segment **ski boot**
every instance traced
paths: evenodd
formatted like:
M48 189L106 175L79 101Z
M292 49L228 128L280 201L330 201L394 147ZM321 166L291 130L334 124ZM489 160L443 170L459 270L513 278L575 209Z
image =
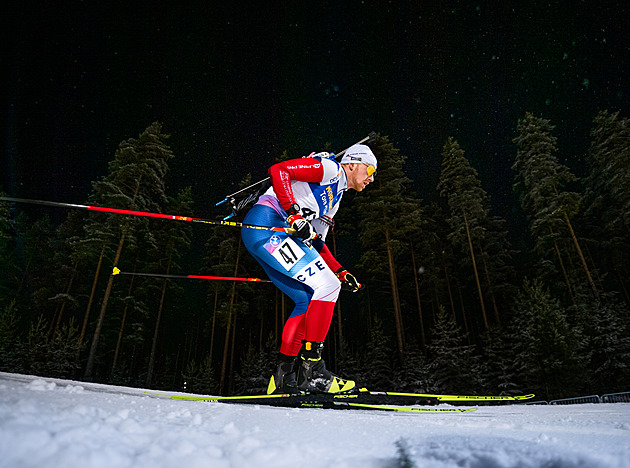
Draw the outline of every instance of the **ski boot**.
M343 393L351 391L355 388L355 381L343 379L333 374L326 369L325 363L321 356L323 349L323 342L318 342L304 341L298 356L297 384L300 391L312 393Z
M270 379L267 390L267 394L296 394L300 392L297 385L295 369L294 369L296 358L293 356L288 356L283 354L279 354L277 367Z

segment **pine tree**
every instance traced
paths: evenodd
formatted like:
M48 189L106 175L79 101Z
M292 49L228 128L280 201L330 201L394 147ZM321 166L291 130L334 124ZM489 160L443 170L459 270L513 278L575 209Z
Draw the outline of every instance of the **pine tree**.
M72 258L75 259L85 276L90 275L91 279L89 286L89 292L86 294L88 298L83 316L82 325L78 339L78 346L82 348L87 331L89 321L97 292L103 260L110 253L110 249L113 244L112 236L113 232L107 230L104 221L98 221L91 219L85 224L85 235L80 238L71 240ZM80 278L84 275L79 275Z
M190 246L191 240L191 227L186 223L163 223L157 228L150 231L155 240L152 244L152 251L149 255L155 259L149 267L151 272L170 274L180 268L179 264L183 254L182 250ZM159 293L160 300L158 306L146 379L146 385L151 387L156 357L159 333L165 301L165 297L169 280L165 278L161 282L161 287ZM192 215L192 198L190 186L180 192L176 198L171 200L168 205L168 212L179 213L184 216ZM174 282L170 282L172 290Z
M443 148L442 155L442 167L438 188L441 196L447 199L450 211L449 223L451 227L450 239L463 252L467 252L470 258L475 280L484 326L486 331L490 328L486 310L486 304L482 290L482 267L479 263L481 253L478 249L486 244L486 227L489 214L488 201L488 196L482 188L475 169L471 167L457 141L451 137L447 141Z
M598 325L592 328L589 338L589 369L592 373L589 378L597 392L605 393L623 391L630 387L630 331L630 315L627 306L616 301L607 300L605 304L600 304L589 318Z
M22 360L22 372L40 376L47 376L48 346L48 325L44 317L41 314L38 318L30 323L29 330L25 340L20 343L20 353Z
M359 382L364 382L365 380L364 375L361 374L361 366L355 355L350 348L348 341L344 338L340 338L337 355L336 364L336 373L345 378Z
M194 360L190 361L182 375L184 382L184 390L190 392L209 395L217 394L218 386L215 376L215 373L209 356L205 356L198 365Z
M553 298L550 292L538 281L531 282L526 281L517 296L514 313L518 319L513 322L513 340L515 347L515 365L522 387L541 397L550 399L574 395L585 380L578 347L578 340L568 324L565 312L557 299Z
M440 307L435 324L431 333L432 339L428 347L429 355L429 376L428 381L434 385L432 392L441 393L469 394L478 392L480 388L479 358L475 353L473 346L465 344L466 338L453 318L446 313L443 307Z
M388 338L384 333L382 321L377 317L374 321L369 340L365 349L363 368L364 381L368 388L378 391L387 391L391 384L393 377L393 368L391 358L391 346Z
M64 324L56 330L48 345L48 358L46 364L46 376L61 378L72 378L80 368L77 358L77 343L78 327L72 318L69 322Z
M379 163L379 169L374 182L362 193L354 198L354 202L359 220L359 240L363 250L360 263L366 276L387 278L390 288L396 334L396 340L399 360L403 360L404 341L402 309L397 274L397 258L408 250L407 238L418 235L421 211L419 201L414 197L409 185L411 181L404 175L403 166L405 159L386 137L379 135L370 145Z
M115 348L111 370L111 376L115 375L120 361L120 357L124 352L124 346L125 342L140 343L144 343L144 333L138 334L139 330L144 330L144 318L148 317L149 313L145 299L142 292L146 292L146 288L141 288L135 289L134 278L132 277L129 283L127 294L121 301L124 304ZM141 321L143 324L133 323L134 319ZM130 327L129 322L132 322Z
M515 284L516 276L516 270L514 266L514 256L518 253L512 246L506 220L497 216L490 216L486 225L486 241L482 251L481 261L484 273L483 285L485 294L489 297L493 308L497 325L502 325L504 315L509 315L513 297L517 288Z
M235 393L238 395L258 395L266 393L267 387L272 370L270 366L271 361L269 360L268 351L264 349L257 349L250 343L240 362L241 368L239 372L235 375Z
M229 376L228 361L232 367L234 363L230 361L230 345L234 321L239 311L243 309L243 304L239 304L236 289L242 287L235 282L214 282L209 285L208 299L212 304L213 324L223 325L225 332L223 343L222 359L219 377L219 390L222 394L227 388ZM244 257L248 257L241 242L239 232L235 230L225 229L215 229L209 237L205 247L206 255L203 260L204 264L204 271L211 275L230 276L239 276L239 264ZM210 338L209 348L219 349L214 342L218 338L217 329L213 326Z
M44 319L49 323L55 305L48 299L54 294L50 284L49 278L56 278L53 260L54 254L51 248L51 243L54 236L54 231L51 219L47 214L34 221L28 215L22 214L16 217L16 233L19 238L20 248L23 259L23 268L22 275L16 296L20 305L29 304L28 310L32 318L36 318L40 313L44 315Z
M13 240L13 222L11 218L8 202L0 201L0 308L10 304L11 300L15 299L13 293L18 283L18 273L15 246ZM7 196L4 192L0 191L0 196Z
M418 346L414 344L410 344L405 351L405 357L402 366L395 372L394 383L394 387L397 391L413 393L427 393L428 389L434 386L430 379L427 359Z
M170 354L165 357L164 364L157 369L154 378L154 388L165 390L174 390L181 389L181 377L177 370L177 364L174 358L175 358L176 354Z
M482 364L484 380L483 393L489 394L510 395L515 395L523 393L517 382L518 380L514 364L515 357L514 348L514 344L506 334L504 330L497 327L492 327L484 342L482 358Z
M0 309L0 371L11 372L21 372L19 345L18 322L16 302L14 298L9 304Z
M606 271L613 275L611 279L625 295L627 301L630 305L630 295L628 291L627 279L630 274L630 193L630 119L620 117L618 112L601 111L596 117L591 132L592 141L586 159L588 170L587 175L584 179L585 192L584 199L584 220L590 240L589 244L593 254L602 264Z
M98 259L103 247L101 242L96 243L93 239L88 239L85 228L91 214L81 210L72 210L55 231L52 247L54 253L52 260L56 274L50 279L52 284L50 301L54 302L56 306L51 325L53 335L61 325L73 318L79 322L78 346L82 347L88 322L83 320L86 316L80 316L81 312L87 309L87 299L93 296L90 289L91 284L90 280L94 275L94 265L98 263Z
M618 391L622 391L630 385L630 334L630 310L617 294L613 293L600 294L599 299L594 299L583 286L576 293L578 305L570 308L567 313L571 319L570 323L580 342L579 353L584 359L584 364L588 372L589 393L608 393Z
M574 181L575 177L566 166L560 163L554 154L557 150L556 139L552 134L554 128L548 120L535 117L529 112L518 122L517 135L513 140L517 145L518 149L513 168L516 172L516 182L515 187L518 191L522 206L530 220L530 230L538 252L544 254L552 247L570 293L572 295L569 276L562 253L563 242L572 244L591 288L597 297L598 292L575 232L571 220L578 211L580 199L578 193L565 190L565 184Z
M162 126L156 122L149 126L138 138L123 141L115 153L115 158L110 162L108 175L101 180L94 183L94 204L101 203L105 206L142 211L160 212L166 201L165 188L164 183L169 161L174 155L166 143L168 136L162 133ZM125 241L131 239L138 224L146 225L146 219L116 218L112 216L108 220L105 230L111 232L118 239L112 267L117 267ZM99 315L93 336L85 372L86 378L91 378L95 363L96 353L113 284L113 275L110 275L103 298Z
M424 233L420 251L418 255L422 263L422 285L429 295L427 302L431 306L432 320L436 315L440 304L444 303L449 304L447 311L455 318L456 314L455 300L453 287L454 273L457 264L452 245L447 239L449 232L449 227L446 216L441 208L435 203L430 203L425 210L423 218Z
M606 220L606 227L611 233L625 231L626 237L630 229L630 166L628 162L630 158L630 119L620 117L619 112L611 113L603 111L596 116L591 133L592 142L587 155L587 160L589 171L585 181L589 194L592 198L589 209L599 212L599 216Z

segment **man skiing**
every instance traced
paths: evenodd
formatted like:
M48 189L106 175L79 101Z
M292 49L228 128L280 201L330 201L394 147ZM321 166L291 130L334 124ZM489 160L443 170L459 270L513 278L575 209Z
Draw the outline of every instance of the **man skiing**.
M275 164L269 170L272 185L245 216L244 224L293 228L296 232L292 235L243 227L241 233L245 247L261 265L274 284L295 302L295 307L284 326L277 367L269 382L267 393L297 393L304 392L331 393L348 392L356 386L354 381L343 379L328 371L322 358L323 343L330 326L335 305L342 285L356 293L363 286L333 256L324 242L344 192L349 189L361 191L373 181L377 165L376 157L367 145L356 144L347 149L339 163L329 153L320 153Z

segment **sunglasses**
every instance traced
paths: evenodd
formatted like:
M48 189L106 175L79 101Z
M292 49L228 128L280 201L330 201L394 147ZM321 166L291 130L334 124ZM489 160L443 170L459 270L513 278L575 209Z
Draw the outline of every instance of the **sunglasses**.
M368 177L371 176L375 175L376 171L376 167L371 164L364 163L367 167L367 173Z

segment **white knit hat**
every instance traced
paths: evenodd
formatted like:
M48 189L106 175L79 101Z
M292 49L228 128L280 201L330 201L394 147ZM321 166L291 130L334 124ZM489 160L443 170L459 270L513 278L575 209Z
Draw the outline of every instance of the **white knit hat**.
M350 147L344 154L340 162L341 164L358 163L363 163L372 165L376 170L377 166L377 160L375 156L369 147L361 144L357 144Z

